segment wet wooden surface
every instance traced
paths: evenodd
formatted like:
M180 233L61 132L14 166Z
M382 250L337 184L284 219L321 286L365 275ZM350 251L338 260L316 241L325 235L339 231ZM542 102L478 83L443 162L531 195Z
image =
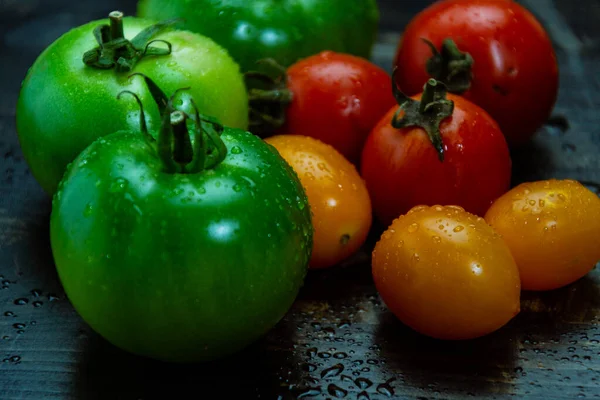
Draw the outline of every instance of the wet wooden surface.
M383 306L372 283L368 258L326 271L311 272L295 305L284 320L263 339L234 357L207 365L168 365L131 356L109 345L83 323L64 296L52 262L48 236L50 202L29 173L16 139L14 115L20 81L41 49L71 27L101 17L116 7L133 14L135 1L4 0L0 4L0 362L0 399L215 399L226 398L249 399L340 398L368 400L391 398L423 399L454 398L579 398L600 397L600 273L597 269L571 286L543 294L523 293L522 312L502 330L481 339L459 343L438 342L416 334L399 323ZM600 185L600 50L600 2L596 0L522 0L523 4L537 14L553 37L560 63L561 88L555 113L568 119L568 127L545 126L527 147L513 154L514 182L555 177L584 180L595 191ZM380 42L375 50L374 61L389 70L392 55L401 30L411 16L430 2L413 0L381 0L382 14ZM375 228L370 243L378 236Z

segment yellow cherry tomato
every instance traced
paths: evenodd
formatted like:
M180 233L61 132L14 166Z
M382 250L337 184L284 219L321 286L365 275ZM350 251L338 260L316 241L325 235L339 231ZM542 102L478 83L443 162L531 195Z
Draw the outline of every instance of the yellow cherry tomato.
M354 165L333 147L317 139L300 135L275 135L264 140L274 146L281 155L297 173L306 192L313 216L314 236L310 268L326 268L337 264L356 252L365 241L372 222L371 202L365 185Z
M510 248L520 271L522 285L524 290L549 290L558 288L574 282L588 273L600 259L600 198L577 181L552 179L522 184L512 189L496 200L488 210L485 216L486 221L502 236Z
M372 271L377 290L388 308L406 325L423 334L440 339L454 340L476 338L490 333L502 327L520 311L520 285L518 269L508 247L497 233L481 218L467 212L459 206L418 206L393 221L377 243L372 254Z

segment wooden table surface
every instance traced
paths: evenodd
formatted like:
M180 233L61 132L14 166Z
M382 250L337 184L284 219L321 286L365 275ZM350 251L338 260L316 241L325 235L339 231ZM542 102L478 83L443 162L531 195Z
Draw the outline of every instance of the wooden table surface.
M64 295L54 269L48 238L49 199L31 176L22 157L15 130L15 105L21 80L41 50L69 28L104 16L115 7L132 15L136 1L0 0L0 361L0 399L219 399L223 398L252 399L337 398L358 399L517 398L566 399L600 397L600 273L597 269L581 280L563 289L540 294L523 293L522 312L503 329L478 340L454 343L436 341L417 334L400 324L382 304L371 281L368 253L379 231L376 227L364 254L355 261L326 271L310 272L305 285L290 313L266 337L234 357L205 365L172 365L146 360L125 353L108 344L83 323ZM600 175L600 0L521 0L544 23L553 38L560 63L561 86L555 114L567 117L568 126L545 126L529 145L513 154L514 183L551 177L579 179L598 192ZM380 0L382 15L380 39L373 60L388 70L399 34L410 17L431 2L412 0Z

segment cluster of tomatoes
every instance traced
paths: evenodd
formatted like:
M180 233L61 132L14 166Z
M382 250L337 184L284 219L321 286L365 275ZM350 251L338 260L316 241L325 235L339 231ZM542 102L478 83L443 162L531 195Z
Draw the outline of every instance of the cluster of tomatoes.
M442 0L421 12L409 23L399 44L391 75L367 59L376 36L377 6L374 0L302 2L290 8L266 1L257 6L224 2L141 0L138 19L113 12L107 20L93 21L65 33L41 54L25 76L17 107L17 128L23 152L35 178L53 198L50 237L55 264L68 298L86 322L109 341L130 352L170 361L210 360L238 351L271 329L291 307L309 269L335 267L362 248L376 218L387 228L373 250L372 267L376 287L391 311L412 328L434 337L454 339L477 337L499 328L519 312L520 289L547 290L566 285L585 275L600 257L591 239L600 233L600 199L577 182L552 180L510 188L511 166L509 147L525 143L549 116L557 96L558 72L552 46L543 28L527 10L511 0ZM186 18L185 29L177 29L173 18Z
M520 311L520 290L552 290L574 282L588 273L600 258L593 239L600 233L600 199L579 183L568 179L533 182L510 189L511 171L510 148L525 144L550 116L558 91L558 69L552 44L545 30L529 11L513 1L441 0L419 13L407 25L394 58L392 82L380 68L360 58L327 52L307 58L287 70L287 85L293 96L278 136L267 138L299 173L313 208L316 239L311 264L314 268L334 265L362 245L372 222L367 210L371 210L387 228L373 250L372 267L376 288L391 311L406 324L427 335L444 339L466 339L485 335L503 326ZM266 110L255 96L258 117ZM341 154L357 168L338 162Z

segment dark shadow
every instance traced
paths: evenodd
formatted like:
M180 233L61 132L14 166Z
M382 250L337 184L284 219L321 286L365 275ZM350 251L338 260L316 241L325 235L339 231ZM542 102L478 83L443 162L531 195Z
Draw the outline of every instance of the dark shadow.
M465 341L445 341L433 339L415 332L399 321L390 311L381 314L379 324L375 332L375 340L381 348L381 356L385 359L387 367L391 370L396 378L395 387L405 385L424 389L431 393L447 395L476 396L492 393L507 393L511 391L512 379L506 372L514 372L516 350L510 323L498 331L481 338Z
M282 320L268 335L237 354L214 362L185 364L167 363L136 356L120 350L95 334L91 334L85 350L77 361L78 371L75 381L76 397L88 400L101 399L174 399L187 398L210 399L217 398L248 399L261 397L275 399L289 395L287 381L293 381L295 376L286 372L288 367L291 372L299 363L295 361L292 352L293 327Z
M596 324L600 315L600 289L599 285L600 271L595 267L589 274L577 281L562 288L545 292L523 291L521 298L521 311L520 319L534 320L538 323L549 325L556 332L557 326L561 326L568 331L569 326Z
M553 160L554 155L552 151L542 144L541 135L539 140L534 139L519 147L511 149L512 169L512 178L511 185L515 186L521 183L539 180L554 175L555 167Z
M373 223L368 235L363 245L354 255L334 266L329 268L314 270L309 270L304 285L298 299L309 299L312 301L326 301L334 303L340 303L345 301L357 293L370 292L374 292L373 280L371 272L371 255L376 243L386 228L373 215Z

